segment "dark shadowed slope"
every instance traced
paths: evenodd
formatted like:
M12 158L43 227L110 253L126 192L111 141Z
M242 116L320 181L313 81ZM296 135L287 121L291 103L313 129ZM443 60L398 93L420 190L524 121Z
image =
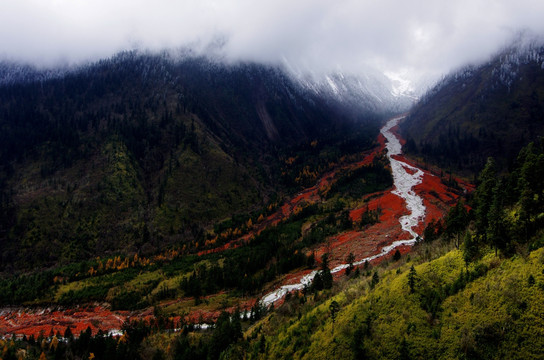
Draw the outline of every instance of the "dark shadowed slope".
M44 74L22 67L1 72L11 80L0 87L0 192L1 196L0 247L3 268L30 266L74 261L113 251L151 253L172 244L195 243L203 239L205 228L216 221L267 203L273 194L294 191L296 183L290 180L291 172L281 178L283 160L290 152L311 149L316 170L320 162L338 155L370 146L378 131L379 114L339 107L336 99L328 99L305 88L279 68L254 64L227 65L201 57L184 57L175 59L167 55L149 55L130 52L76 70ZM299 174L293 170L293 180Z
M402 126L403 133L407 140L406 151L443 167L474 174L481 169L490 155L496 157L501 167L510 164L522 146L544 134L544 48L541 41L532 41L522 39L484 64L477 66L468 66L448 76L426 95L415 107L407 120Z

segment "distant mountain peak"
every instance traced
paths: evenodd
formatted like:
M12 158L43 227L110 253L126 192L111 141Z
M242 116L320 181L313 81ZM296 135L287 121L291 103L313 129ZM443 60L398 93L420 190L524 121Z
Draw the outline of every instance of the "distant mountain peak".
M414 97L407 83L396 82L381 72L373 69L368 69L361 75L348 74L340 70L334 72L324 73L318 73L308 70L306 71L287 66L288 71L291 75L303 88L307 89L320 96L333 99L345 106L364 112L371 112L382 115L406 111L413 103Z
M396 97L406 97L411 98L417 101L418 97L415 94L415 90L411 81L404 76L400 73L396 72L390 72L390 71L383 74L388 77L391 81L392 89L392 95Z

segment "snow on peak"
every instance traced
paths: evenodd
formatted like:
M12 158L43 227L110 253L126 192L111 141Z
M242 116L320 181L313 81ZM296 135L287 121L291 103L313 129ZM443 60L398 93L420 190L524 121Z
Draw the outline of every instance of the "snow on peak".
M417 98L414 96L415 90L411 81L407 79L405 74L400 72L395 72L389 71L383 73L391 82L392 89L391 94L396 97L404 97Z

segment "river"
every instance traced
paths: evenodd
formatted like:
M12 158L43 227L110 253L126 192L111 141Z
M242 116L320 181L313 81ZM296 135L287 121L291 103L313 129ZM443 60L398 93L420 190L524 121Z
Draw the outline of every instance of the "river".
M391 119L383 126L380 132L385 137L387 154L391 166L393 179L394 189L392 193L402 198L405 202L408 213L398 219L402 229L410 234L410 239L406 240L397 240L388 245L381 248L377 254L361 259L352 264L356 266L383 256L389 253L399 246L413 246L417 241L419 236L413 229L420 222L424 220L425 212L425 208L422 198L413 191L413 187L421 183L424 174L422 170L393 157L402 153L402 145L399 139L391 130L405 117L400 116ZM294 291L301 290L310 285L318 271L316 270L302 277L298 283L286 285L284 285L262 297L261 302L264 306L269 307L288 293ZM331 269L331 273L335 273L347 268L350 264L342 264Z
M402 146L399 140L392 130L404 117L397 117L388 121L381 129L381 134L385 137L387 154L392 170L394 189L392 193L402 198L405 202L407 214L399 218L401 228L410 235L409 240L396 240L383 247L376 254L358 260L352 264L356 266L383 256L389 253L399 246L406 245L410 246L416 243L419 235L412 229L424 219L426 209L421 198L413 191L413 187L421 183L423 176L423 171L395 158L395 155L401 155ZM269 307L290 292L304 289L305 287L310 286L318 270L305 274L296 284L284 285L264 296L260 301L264 306ZM68 320L64 318L62 314L55 314L62 320L78 323L83 330L88 325L82 323L80 319L85 318L89 321L95 319L103 322L105 318L110 319L110 334L118 335L122 333L115 329L120 328L123 320L115 314L103 309L97 312L95 308L88 314L79 314L78 320L73 320L71 314ZM2 315L7 312L9 316L15 316L19 319L21 311L16 311L12 309L3 309ZM347 268L350 264L341 264L331 269L331 273L336 273ZM201 324L199 328L208 328L207 324ZM46 314L47 318L52 318L53 314ZM38 326L44 325L38 322ZM38 314L42 315L45 310Z

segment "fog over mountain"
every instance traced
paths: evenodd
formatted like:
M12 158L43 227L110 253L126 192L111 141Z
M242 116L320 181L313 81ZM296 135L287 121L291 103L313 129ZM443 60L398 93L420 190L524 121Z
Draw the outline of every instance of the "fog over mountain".
M508 1L468 0L449 2L424 0L400 2L389 0L379 1L347 1L333 2L321 0L258 2L245 0L217 1L185 1L157 0L152 3L141 0L127 1L123 0L69 1L5 0L0 5L0 57L4 59L29 62L41 65L76 64L110 56L119 51L136 48L156 50L187 46L199 51L207 51L212 48L226 59L278 63L286 59L298 68L327 73L361 74L371 66L398 81L397 88L411 86L420 92L429 81L468 62L476 62L486 58L508 42L522 29L539 34L544 32L544 3L533 0Z

